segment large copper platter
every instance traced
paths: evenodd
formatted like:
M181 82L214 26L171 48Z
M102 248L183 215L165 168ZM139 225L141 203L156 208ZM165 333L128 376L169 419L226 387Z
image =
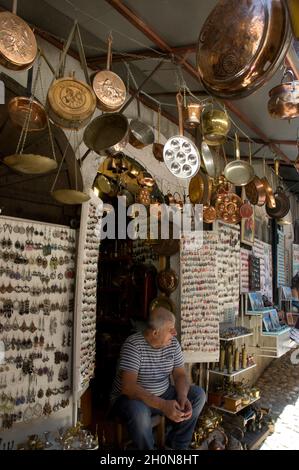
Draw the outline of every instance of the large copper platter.
M55 80L49 89L47 97L49 108L49 116L58 126L71 129L78 129L84 127L90 120L96 108L96 97L91 87L87 84L73 78L68 77Z
M206 20L200 34L197 55L197 65L200 76L205 87L213 95L225 98L239 98L250 94L265 83L275 72L286 54L291 38L286 6L284 2L279 0L220 0Z
M34 33L33 33L28 24L15 14L8 12L0 12L0 63L7 68L15 70L20 70L28 68L32 65L37 55L37 45Z

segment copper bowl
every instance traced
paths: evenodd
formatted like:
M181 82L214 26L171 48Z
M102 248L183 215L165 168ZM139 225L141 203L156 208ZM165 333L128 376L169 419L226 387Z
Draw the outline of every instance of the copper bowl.
M8 104L8 111L10 118L14 125L23 128L27 122L29 117L28 128L28 132L41 131L45 129L47 125L47 118L45 110L42 104L35 100L31 100L30 98L26 97L15 97L10 100Z

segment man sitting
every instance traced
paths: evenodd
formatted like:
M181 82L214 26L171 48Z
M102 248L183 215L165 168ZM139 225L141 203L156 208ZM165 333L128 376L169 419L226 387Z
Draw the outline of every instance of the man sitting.
M115 380L111 397L113 405L113 412L117 413L127 424L128 432L136 448L141 450L154 449L154 441L151 422L151 417L156 414L165 415L170 421L170 430L166 438L167 445L173 449L188 449L197 420L205 402L205 392L200 388L189 384L184 367L184 360L181 348L176 338L175 317L171 312L159 306L151 313L145 331L136 333L127 338L121 350L119 366ZM170 384L172 376L174 385Z

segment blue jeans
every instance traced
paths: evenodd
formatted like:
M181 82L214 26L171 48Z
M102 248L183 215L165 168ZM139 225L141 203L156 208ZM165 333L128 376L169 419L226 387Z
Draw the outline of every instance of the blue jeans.
M126 395L121 395L116 401L113 407L113 412L117 413L125 422L127 426L129 435L133 442L134 446L139 450L150 450L154 449L154 441L151 421L151 417L158 414L162 415L162 411L147 406L143 401L130 399ZM174 449L188 449L192 439L192 435L198 418L205 403L205 393L202 388L192 385L189 390L188 398L192 405L192 415L189 419L179 423L169 421L169 431L166 435L166 442L168 446ZM176 400L176 389L171 385L168 389L161 397L166 400Z

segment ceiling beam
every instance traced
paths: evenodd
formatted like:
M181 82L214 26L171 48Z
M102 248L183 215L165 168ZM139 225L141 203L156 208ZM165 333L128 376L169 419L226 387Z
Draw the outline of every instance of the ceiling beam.
M172 47L161 37L142 19L132 10L125 5L121 0L104 0L110 5L157 46L163 51L168 53L172 53ZM246 126L249 129L255 134L267 142L270 140L259 127L256 126L247 116L237 109L235 105L229 101L225 100L224 102L227 108L235 114ZM184 68L192 77L200 81L200 77L198 72L193 65L188 62L184 56L183 60L179 55L175 55L175 56ZM286 161L290 162L289 158L275 144L271 144L271 149Z

